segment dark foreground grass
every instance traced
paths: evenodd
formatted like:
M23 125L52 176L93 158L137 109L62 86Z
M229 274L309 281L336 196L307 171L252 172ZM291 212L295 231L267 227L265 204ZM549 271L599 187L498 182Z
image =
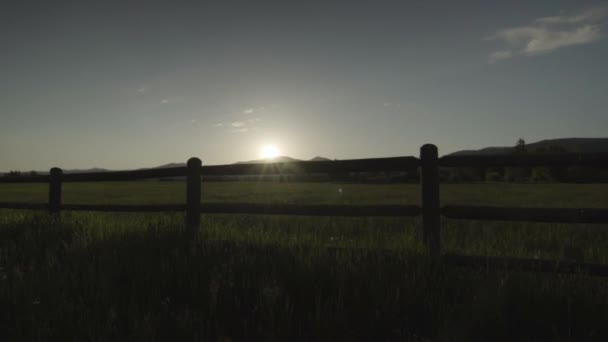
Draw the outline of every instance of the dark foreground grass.
M418 220L381 218L375 219L231 216L203 216L203 229L195 241L185 241L181 215L63 213L60 223L44 213L2 210L0 216L0 340L69 340L74 341L141 340L258 340L279 341L356 340L375 341L476 340L480 341L605 340L608 336L608 280L584 275L563 275L464 269L430 265L421 251ZM565 247L573 244L584 249L585 259L608 262L607 237L598 226L575 225L473 224L467 222L445 221L442 242L446 250L468 254L561 256Z

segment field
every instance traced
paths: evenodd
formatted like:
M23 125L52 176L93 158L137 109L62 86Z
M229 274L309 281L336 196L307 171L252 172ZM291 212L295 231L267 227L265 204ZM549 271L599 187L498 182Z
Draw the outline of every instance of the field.
M297 183L249 182L212 182L202 184L202 202L262 202L314 204L420 204L420 186L416 184L364 184L342 183ZM441 200L443 205L488 205L550 207L608 207L608 184L554 184L476 183L472 184L442 184L441 189ZM137 181L133 182L63 183L63 202L71 204L110 204L154 204L185 203L185 183L179 182ZM48 199L48 185L39 184L0 184L0 201L45 203Z
M183 214L158 214L64 213L59 221L44 213L0 209L0 308L0 340L170 340L330 340L343 339L388 341L419 340L604 340L608 335L608 279L579 275L562 275L482 269L468 269L431 265L422 252L419 219L203 215L201 232L194 244L183 239ZM608 263L608 226L442 220L442 250L446 253L553 258L569 257L573 250L587 262ZM203 202L263 202L313 204L419 204L418 185L374 185L327 183L203 183ZM540 184L448 184L442 186L442 204L464 204L543 207L608 207L608 185ZM151 182L64 184L64 203L105 203L122 204L183 203L185 195L183 182ZM46 202L48 188L42 184L1 184L0 201Z

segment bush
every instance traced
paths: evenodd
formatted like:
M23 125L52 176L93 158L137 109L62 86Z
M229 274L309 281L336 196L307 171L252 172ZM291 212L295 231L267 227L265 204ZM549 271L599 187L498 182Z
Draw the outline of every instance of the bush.
M502 178L499 172L495 171L490 171L486 173L485 177L485 181L488 182L498 182L502 180Z

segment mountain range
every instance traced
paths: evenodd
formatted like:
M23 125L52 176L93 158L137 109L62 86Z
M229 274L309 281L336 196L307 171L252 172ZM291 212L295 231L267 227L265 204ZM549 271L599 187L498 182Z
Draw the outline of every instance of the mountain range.
M561 139L552 139L542 140L534 143L526 144L527 151L534 152L540 149L548 149L552 147L557 146L568 152L581 153L608 153L608 138L563 138ZM513 146L506 147L488 147L477 150L465 150L454 152L448 155L499 155L510 154L513 150Z
M526 149L533 152L539 149L548 149L557 145L567 152L584 153L608 153L608 138L562 138L560 139L549 139L527 144ZM451 153L448 155L502 155L511 153L514 146L504 146L502 147L488 147L476 150L463 150ZM261 159L237 162L236 164L267 163L270 162L288 162L301 161L303 160L285 156L281 156L273 159ZM89 169L82 169L64 170L64 173L81 173L102 172L111 171L103 168L93 168ZM186 165L185 163L170 163L151 168L160 168L182 167ZM330 161L331 159L318 156L309 160L311 161ZM37 174L48 174L48 171L41 171ZM4 174L0 172L0 175Z

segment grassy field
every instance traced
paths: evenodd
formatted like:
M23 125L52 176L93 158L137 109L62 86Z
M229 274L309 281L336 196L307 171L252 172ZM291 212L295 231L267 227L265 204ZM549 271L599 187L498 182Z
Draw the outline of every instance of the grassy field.
M300 341L333 340L421 341L488 340L514 341L571 340L604 341L608 336L608 280L584 275L561 275L440 267L430 265L422 252L419 218L369 218L203 215L201 232L193 243L184 239L182 214L128 214L65 212L58 221L44 213L0 209L0 341L56 339L86 341L125 340L237 340ZM607 225L583 225L483 222L442 220L442 249L449 253L561 258L570 247L581 249L585 261L608 263ZM378 204L410 204L419 202L418 185L400 185L233 183L203 183L203 201ZM464 204L557 207L608 207L608 185L492 184L455 185L443 185L442 200L444 204ZM183 183L157 182L64 184L64 203L182 203L184 196ZM46 201L45 185L0 185L0 201Z
M420 204L420 186L416 184L373 184L327 183L214 182L202 184L202 202L261 202L315 204ZM547 184L480 183L476 184L441 184L441 204L524 206L539 207L608 207L608 184ZM137 182L69 183L63 184L63 203L88 204L154 204L185 203L185 182L175 182L141 181ZM0 201L45 203L48 199L48 186L44 184L0 184Z

